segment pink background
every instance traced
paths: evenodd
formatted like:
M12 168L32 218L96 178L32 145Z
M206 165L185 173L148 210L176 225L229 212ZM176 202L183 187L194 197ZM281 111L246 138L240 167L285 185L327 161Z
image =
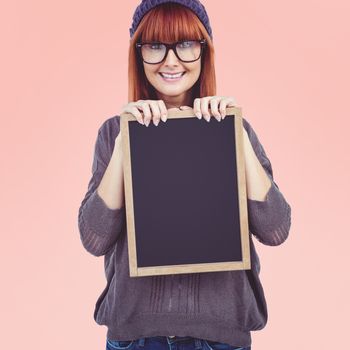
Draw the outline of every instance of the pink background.
M85 193L90 176L94 142L100 125L106 119L120 113L122 105L127 102L127 55L131 18L138 1L33 1L10 1L2 6L0 25L1 45L1 157L2 161L1 294L1 348L52 349L104 349L106 328L96 325L92 317L95 303L105 285L103 258L96 258L85 251L80 241L77 223L78 208ZM202 0L209 14L213 30L219 95L233 96L258 135L272 163L275 179L292 208L292 226L288 240L279 247L264 246L254 239L261 262L261 278L268 303L269 317L267 326L261 331L253 332L252 349L320 349L345 348L349 334L349 202L349 108L346 100L349 96L349 24L350 2L345 0L263 1Z

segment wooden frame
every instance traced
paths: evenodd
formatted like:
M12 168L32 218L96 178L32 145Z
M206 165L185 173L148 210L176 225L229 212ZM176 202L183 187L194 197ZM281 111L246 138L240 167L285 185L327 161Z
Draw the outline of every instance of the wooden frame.
M139 123L131 113L123 113L120 117L120 124L123 142L122 146L123 154L124 181L127 231L127 236L130 277L172 274L223 271L249 269L251 268L250 255L247 203L245 169L245 163L243 149L243 125L241 108L237 107L230 107L226 109L226 118L221 123L225 122L227 118L234 118L234 130L236 153L238 202L239 208L239 220L241 243L242 261L231 261L173 265L151 266L142 267L138 266L137 257L135 227L132 167L131 157L129 127L130 123ZM192 109L187 110L182 110L168 111L168 121L172 119L191 118L197 118L194 114ZM210 123L218 123L218 121L212 116ZM153 127L159 129L151 122L148 128ZM197 121L208 123L202 119ZM146 126L140 125L141 127L146 129Z

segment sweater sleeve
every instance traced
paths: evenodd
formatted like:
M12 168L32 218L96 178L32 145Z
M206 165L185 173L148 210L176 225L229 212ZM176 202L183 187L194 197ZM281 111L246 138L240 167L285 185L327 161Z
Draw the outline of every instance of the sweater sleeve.
M120 208L114 209L110 209L105 203L98 193L97 188L103 176L111 158L114 147L114 141L119 132L119 121L117 122L111 117L102 124L98 132L97 138L95 142L94 153L92 165L92 175L88 184L88 188L79 208L78 219L78 225L80 233L80 238L84 248L94 256L100 256L105 255L108 251L117 241L121 233L124 222L125 208L125 204Z
M249 138L257 157L262 165L271 181L271 186L264 201L247 199L249 228L250 232L263 244L271 246L276 246L282 244L288 237L291 224L291 207L281 192L273 177L273 172L271 163L265 152L265 151L251 125L243 118L243 124L248 134Z

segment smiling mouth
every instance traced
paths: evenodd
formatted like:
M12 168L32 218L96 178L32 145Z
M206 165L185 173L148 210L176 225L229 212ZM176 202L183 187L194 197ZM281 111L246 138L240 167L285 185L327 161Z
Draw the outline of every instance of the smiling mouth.
M180 74L181 73L177 74L169 74L159 73L159 75L164 79L162 80L169 81L175 81L179 80L183 77L186 72L183 72Z

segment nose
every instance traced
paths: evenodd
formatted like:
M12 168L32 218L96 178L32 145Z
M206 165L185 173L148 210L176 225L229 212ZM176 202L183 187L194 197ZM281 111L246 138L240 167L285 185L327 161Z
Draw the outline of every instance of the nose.
M171 64L172 63L177 63L178 61L178 59L173 49L169 49L168 53L165 59L165 63Z

